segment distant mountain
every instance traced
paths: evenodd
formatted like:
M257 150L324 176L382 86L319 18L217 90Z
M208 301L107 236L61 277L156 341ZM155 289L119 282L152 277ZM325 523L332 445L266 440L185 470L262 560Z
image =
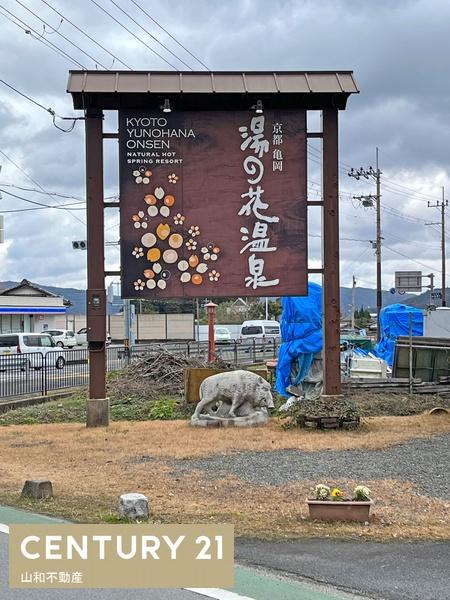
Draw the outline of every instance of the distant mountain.
M49 292L63 297L73 305L67 309L68 314L85 314L86 310L86 291L84 290L73 288L67 288L43 285L33 281L39 287ZM108 303L107 308L109 314L116 314L122 311L123 305L123 300L119 297L115 296L112 304ZM5 281L0 283L0 290L12 287L18 284L20 282Z
M68 314L84 314L86 309L86 291L80 289L41 285L37 283L38 286L52 293L62 296L71 302L72 306L68 310ZM383 291L383 306L399 303L405 304L421 308L425 308L430 302L430 295L429 290L420 295L401 295L397 293L392 294L388 291ZM376 309L376 289L357 287L355 291L355 305L357 309L363 307L373 311ZM352 301L352 288L340 287L340 293L341 311L343 315L349 315ZM123 305L122 299L118 296L114 296L112 305L108 303L108 314L116 314L122 311ZM0 283L0 290L12 287L19 282L5 281ZM440 306L440 301L436 299L436 305ZM447 291L448 296L450 299L450 291Z

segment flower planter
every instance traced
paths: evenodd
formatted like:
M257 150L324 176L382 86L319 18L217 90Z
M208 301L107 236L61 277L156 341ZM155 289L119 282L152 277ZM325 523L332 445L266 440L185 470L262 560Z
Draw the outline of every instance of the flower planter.
M307 500L311 520L332 521L344 521L365 522L369 521L369 516L370 508L373 503L373 500L365 501L331 501Z

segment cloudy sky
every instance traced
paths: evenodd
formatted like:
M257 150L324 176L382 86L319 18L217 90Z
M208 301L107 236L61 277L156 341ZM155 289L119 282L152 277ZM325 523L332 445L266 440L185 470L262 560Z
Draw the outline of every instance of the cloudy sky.
M180 70L186 67L175 56L196 69L202 66L140 10L139 4L172 35L212 70L353 70L362 93L349 99L347 110L340 115L341 206L341 285L350 285L353 273L361 287L375 287L375 257L369 241L375 237L375 210L361 207L351 196L376 192L374 181L356 181L347 176L349 168L375 164L375 147L379 147L382 179L383 288L392 288L395 270L433 271L440 284L440 227L425 224L439 220L439 211L426 205L441 199L443 185L450 193L448 141L450 137L450 44L448 36L450 2L443 0L168 0L164 2L125 0L0 0L0 78L60 116L77 116L65 91L69 68L124 68L119 62L73 27L68 20L134 69L172 69L112 19L111 15ZM50 115L0 82L0 178L6 243L0 246L0 280L28 278L41 284L85 287L85 252L71 250L71 240L85 239L84 190L84 123L78 122L71 133L63 133L53 126ZM111 196L118 194L116 142L109 141L105 151L105 194ZM310 211L310 266L320 265L320 218L313 207ZM309 191L312 199L320 194L318 167L319 146L312 144L309 153ZM110 242L118 241L118 214L107 212L106 239ZM118 246L107 247L107 268L118 268ZM133 22L129 16L172 51L172 55ZM57 207L66 204L66 209L41 207L14 196ZM106 129L116 130L115 115L108 115ZM57 120L64 129L71 123ZM43 191L68 197L45 195Z

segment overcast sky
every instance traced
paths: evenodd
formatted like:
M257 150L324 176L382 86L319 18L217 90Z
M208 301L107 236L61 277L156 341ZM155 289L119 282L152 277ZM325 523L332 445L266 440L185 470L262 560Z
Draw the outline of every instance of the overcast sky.
M170 69L168 65L100 10L100 5L180 70L186 67L119 11L118 5L187 64L195 68L203 68L135 5L140 4L170 33L212 70L353 70L361 92L349 99L347 110L340 115L341 207L341 285L351 286L352 273L360 286L375 287L375 256L369 242L375 235L375 210L360 207L351 195L375 193L374 181L355 181L347 176L348 168L375 165L375 146L379 146L382 175L383 288L393 287L395 270L432 270L440 284L440 227L425 224L439 220L439 211L426 205L441 199L442 185L450 192L448 146L450 135L450 44L449 40L450 2L445 0L171 0L160 2L134 0L45 0L55 9L135 70ZM54 127L50 115L0 83L0 149L25 172L17 168L0 153L1 212L35 207L5 192L46 204L75 203L84 196L84 124L78 121L72 133L63 133ZM41 0L0 0L0 78L62 116L82 115L73 110L70 96L65 92L69 68L90 67L124 68L117 61L63 20ZM50 209L5 213L5 244L0 245L0 280L28 278L40 284L85 287L85 252L71 250L71 240L85 239L84 210ZM105 194L118 194L116 141L105 143ZM320 265L320 221L313 207L310 211L310 266ZM309 191L312 198L319 195L318 145L310 149ZM118 240L118 214L107 212L106 239L112 242ZM107 248L107 269L118 268L118 247ZM77 199L53 197L7 185L57 192ZM56 45L74 60L58 55L41 41ZM107 127L111 132L117 127L114 115L108 116ZM21 29L5 17L12 15L22 20ZM60 36L64 35L93 58L89 58ZM49 24L46 28L24 5ZM66 128L71 122L57 121Z

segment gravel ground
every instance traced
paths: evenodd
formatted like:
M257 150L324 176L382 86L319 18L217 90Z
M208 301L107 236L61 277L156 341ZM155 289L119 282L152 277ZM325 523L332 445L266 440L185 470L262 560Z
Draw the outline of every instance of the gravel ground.
M254 485L283 485L302 480L334 479L332 481L353 479L362 481L374 479L399 479L415 483L421 492L431 497L446 498L450 497L450 479L448 465L450 453L450 433L428 439L415 440L396 446L380 450L359 450L307 452L295 450L252 452L240 452L197 459L173 460L176 475L183 474L193 469L204 470L209 478L212 474L216 480L231 474Z

